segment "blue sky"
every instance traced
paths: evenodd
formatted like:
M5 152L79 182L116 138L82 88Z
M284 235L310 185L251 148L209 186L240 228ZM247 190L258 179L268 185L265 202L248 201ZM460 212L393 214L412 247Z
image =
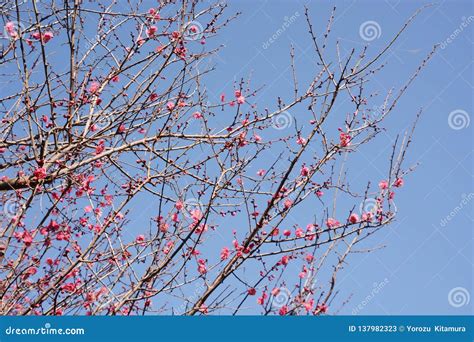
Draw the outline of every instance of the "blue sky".
M397 134L407 129L419 108L424 109L408 159L408 164L420 163L415 172L406 177L406 186L397 194L396 203L399 211L397 221L372 238L366 246L387 246L372 253L353 255L339 277L340 300L351 297L350 302L341 307L340 314L472 314L472 303L458 307L449 304L448 295L452 289L460 287L472 294L473 268L472 221L473 214L472 189L472 125L460 124L465 128L453 129L448 123L449 114L469 119L472 114L472 44L473 18L472 4L468 1L442 1L424 10L384 58L388 65L376 76L371 86L384 94L390 87L401 87L436 43L444 43L400 102L398 107L385 124L387 131L379 136L352 161L350 168L353 183L383 179L392 142ZM329 2L313 1L230 1L229 12L238 11L243 14L220 33L218 41L226 46L213 61L217 68L207 84L216 97L223 91L229 92L233 81L252 75L252 83L255 87L266 85L258 97L259 107L275 104L275 96L288 94L292 86L288 52L291 43L295 48L297 69L303 80L316 70L315 64L316 58L311 46L304 17L304 4L309 7L316 30L322 33L333 5ZM343 52L352 47L359 49L369 43L369 54L376 54L394 36L414 11L428 2L416 1L339 1L330 41L339 39ZM379 26L379 36L368 43L359 33L360 26L367 21L375 21ZM291 23L272 43L268 43L289 18ZM446 225L443 221L448 215L450 219Z

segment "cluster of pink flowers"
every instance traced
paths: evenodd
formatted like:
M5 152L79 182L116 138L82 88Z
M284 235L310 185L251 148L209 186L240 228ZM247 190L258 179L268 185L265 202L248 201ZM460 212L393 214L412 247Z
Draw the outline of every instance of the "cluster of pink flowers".
M351 137L349 134L344 132L340 129L338 130L340 131L339 138L340 140L339 145L342 147L346 147L350 145Z
M41 40L41 42L45 44L49 42L54 36L53 32L51 31L46 31L42 33L38 32L34 32L31 36L33 36L31 37L37 40Z
M38 168L34 170L33 175L36 179L41 180L45 179L47 176L46 169L43 167L38 167Z
M16 29L15 24L14 22L7 22L5 26L5 30L11 38L16 39L20 38L19 37L19 35Z

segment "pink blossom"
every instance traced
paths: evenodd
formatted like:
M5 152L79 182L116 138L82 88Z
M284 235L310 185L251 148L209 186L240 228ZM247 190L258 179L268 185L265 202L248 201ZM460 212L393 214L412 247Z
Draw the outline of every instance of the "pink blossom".
M291 231L289 230L284 230L283 233L284 236L289 237L291 235Z
M289 260L289 256L286 255L282 257L280 261L281 264L286 266L287 264L288 266Z
M279 311L279 315L283 316L287 314L288 312L288 307L285 305L281 307Z
M7 22L5 26L6 31L10 32L15 30L15 23L13 22Z
M201 274L205 274L207 273L207 269L205 264L205 260L203 259L198 259L198 272Z
M177 223L179 222L179 218L177 213L173 213L171 219L173 222Z
M245 102L245 97L243 96L239 96L237 99L237 103L240 104L246 103Z
M264 169L261 169L257 171L257 175L260 176L264 176L266 172Z
M31 245L33 241L33 236L27 231L25 231L21 233L15 233L14 235L18 240L22 240L25 245L27 247Z
M174 109L175 105L173 102L168 102L167 105L166 104L168 110L171 111Z
M159 228L161 232L165 233L167 232L169 228L169 224L165 223L167 222L162 222L159 224Z
M350 145L350 142L351 138L349 134L342 132L340 134L340 146L342 147L346 147Z
M175 204L175 208L179 211L183 209L184 206L183 202L179 201L178 200Z
M229 258L230 252L228 248L227 247L223 247L221 251L220 256L221 260L225 260Z
M271 292L272 296L277 296L280 292L280 288L273 288Z
M248 295L253 296L256 294L256 289L254 288L249 288L247 291Z
M336 227L340 225L340 222L333 218L328 218L326 222L326 224L328 228L332 228Z
M305 308L307 312L311 311L314 304L314 299L311 298L309 301L303 303L303 305Z
M357 223L359 220L359 216L357 214L353 213L352 213L349 218L349 222L353 224Z
M363 213L362 216L362 221L366 221L371 222L373 218L373 214L370 212L366 213Z
M92 212L93 208L89 205L85 207L84 210L87 214L88 213Z
M302 166L300 173L303 176L308 176L309 172L309 168L305 166Z
M41 32L35 32L31 35L34 39L39 40L46 44L47 43L51 40L54 36L53 32L49 31L47 31L42 34L39 33Z
M299 145L305 145L306 143L306 139L302 137L298 137L296 143Z
M34 177L39 180L41 180L45 179L47 175L46 173L46 169L44 167L40 167L36 169L35 169L33 173Z
M105 141L101 139L102 140L99 140L98 144L95 149L95 154L98 155L102 153L105 149Z
M35 267L29 267L25 272L24 278L28 278L28 277L36 274L37 272L37 268Z
M314 193L318 196L316 197L322 197L324 194L324 192L320 190L319 190Z
M326 313L328 309L328 306L324 303L320 304L318 304L316 308L316 313Z
M201 211L199 209L195 209L190 212L190 213L193 220L194 221L196 222L202 219L203 215Z
M154 34L157 32L157 27L153 25L149 27L146 32L148 33L146 34L150 37L155 35Z
M5 29L10 37L14 38L18 38L18 32L16 31L15 24L14 22L7 22L5 26Z
M394 181L394 186L397 187L402 187L404 184L404 180L401 178L397 178L395 182Z
M143 235L139 235L137 236L135 241L140 244L142 244L145 240L145 236Z
M257 302L259 305L263 305L264 304L267 297L267 294L264 292L266 291L264 291L261 296L261 298L260 296L257 300Z
M286 199L284 202L284 209L287 210L292 207L293 203L293 201L289 199Z
M149 101L153 102L157 100L158 99L158 95L155 93L151 93L149 97Z
M75 292L76 288L76 287L75 283L71 282L69 283L63 284L61 287L62 290L68 292Z
M45 31L47 32L44 32L42 39L43 43L48 43L54 36L53 32L49 31Z
M382 190L384 190L388 188L388 182L385 180L383 180L379 182L379 188Z
M89 86L88 91L93 94L94 94L99 90L100 86L101 85L97 82L92 82Z
M195 112L194 114L193 112L193 116L195 119L199 119L203 118L203 115L199 112Z
M314 258L314 256L310 254L308 254L305 256L305 260L309 263L313 262Z
M298 227L295 232L296 237L300 238L304 236L305 235L303 229L299 227Z

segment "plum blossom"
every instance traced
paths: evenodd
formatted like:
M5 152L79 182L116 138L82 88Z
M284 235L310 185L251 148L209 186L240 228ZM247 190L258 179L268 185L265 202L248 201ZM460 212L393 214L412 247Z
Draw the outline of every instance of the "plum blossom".
M145 241L145 236L143 235L138 235L135 240L138 244L143 244Z
M207 269L206 267L205 260L203 259L198 259L198 272L203 275L207 273Z
M359 220L359 216L357 214L353 213L352 213L349 218L349 222L353 224L357 223Z
M230 252L228 248L227 247L223 247L220 254L220 258L221 260L225 260L229 258L230 254Z
M175 107L175 103L171 102L168 102L166 106L169 111L172 111Z
M179 211L181 211L184 207L184 206L183 202L179 201L178 200L175 204L175 208Z
M304 177L308 176L309 172L309 168L303 165L300 172L301 176L305 176Z
M345 147L350 146L350 142L351 138L349 134L341 131L339 136L340 142L339 144L341 147Z
M40 167L36 169L35 169L33 173L34 177L39 180L41 180L45 179L47 175L46 170L44 167Z
M299 145L305 145L306 143L306 139L300 136L299 138L298 136L296 143Z
M284 202L284 209L287 210L293 206L293 201L289 199L286 199Z
M279 310L279 315L282 316L286 315L288 312L288 307L289 306L286 305L282 306Z
M326 222L326 224L328 228L332 228L336 227L340 225L340 222L337 220L333 218L328 218Z
M157 27L153 25L149 27L146 32L148 36L149 37L153 37L157 31Z
M15 39L19 37L17 30L16 32L15 23L13 22L7 22L5 26L5 29L8 34L10 37Z
M401 178L397 178L394 183L394 186L397 187L402 187L404 184L404 180Z
M384 190L388 188L388 182L385 180L383 180L379 182L379 188L382 190Z
M89 86L88 91L93 94L97 93L100 87L100 83L96 82L92 82Z

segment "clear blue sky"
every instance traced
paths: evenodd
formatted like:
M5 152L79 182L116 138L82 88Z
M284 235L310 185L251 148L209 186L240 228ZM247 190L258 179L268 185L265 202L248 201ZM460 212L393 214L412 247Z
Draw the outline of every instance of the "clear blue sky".
M456 131L449 126L448 117L452 111L462 110L472 117L472 47L473 17L472 1L442 1L424 10L385 58L388 64L384 71L376 76L372 86L384 93L392 86L401 87L435 43L445 42L454 33L452 42L444 44L410 89L386 124L388 131L377 138L370 147L363 150L350 166L353 183L384 179L390 147L396 134L406 129L419 108L424 107L424 113L416 133L416 137L408 158L409 164L420 163L416 171L406 178L406 186L397 195L396 201L399 211L397 222L374 236L366 246L386 245L386 248L367 254L353 255L339 277L340 302L352 294L351 301L341 309L340 313L351 314L358 304L362 304L361 314L472 314L472 302L457 309L448 303L448 294L453 288L464 287L473 296L473 236L472 231L473 201L462 204L463 197L472 193L472 125ZM315 56L311 47L303 14L305 5L309 6L316 29L320 32L326 23L332 4L320 1L230 1L230 11L242 11L242 16L221 32L218 42L227 45L213 62L218 66L208 85L217 97L222 90L229 92L233 80L252 75L253 86L266 85L259 99L259 106L273 105L275 97L291 90L291 73L288 54L290 43L295 47L297 65L302 78L314 71ZM340 40L343 51L353 47L360 48L366 43L359 34L360 25L367 21L376 21L380 27L380 37L370 42L369 53L374 54L388 42L413 12L428 2L416 1L338 1L336 18L331 37ZM286 30L267 48L265 44L290 17L299 14ZM447 225L441 221L453 211L457 211ZM373 295L374 284L385 284L378 294ZM463 22L468 26L458 31ZM230 80L226 87L221 80Z

